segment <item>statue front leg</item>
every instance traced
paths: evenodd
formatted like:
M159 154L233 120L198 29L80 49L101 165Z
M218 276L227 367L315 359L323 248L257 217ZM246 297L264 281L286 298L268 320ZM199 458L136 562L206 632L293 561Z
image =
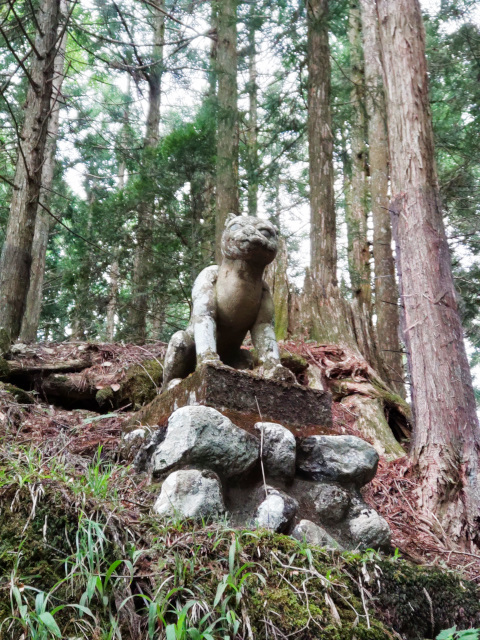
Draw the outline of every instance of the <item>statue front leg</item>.
M185 331L177 331L171 338L168 345L164 362L163 383L163 390L166 390L168 385L173 379L184 378L195 371L195 362L196 358L195 349L195 342L189 332Z
M252 341L256 349L261 363L263 367L263 374L265 378L293 383L297 381L292 372L281 364L278 346L275 335L273 323L274 317L274 307L272 298L268 288L265 284L260 310L255 324L251 330Z
M213 317L209 315L205 315L194 319L193 327L196 350L196 357L197 367L207 363L214 364L220 364L221 362L217 352L216 333L216 323Z
M217 349L216 302L215 284L217 279L218 267L214 266L206 268L202 271L195 282L192 292L192 299L193 305L190 323L192 330L195 343L197 367L206 363L219 364L220 360Z

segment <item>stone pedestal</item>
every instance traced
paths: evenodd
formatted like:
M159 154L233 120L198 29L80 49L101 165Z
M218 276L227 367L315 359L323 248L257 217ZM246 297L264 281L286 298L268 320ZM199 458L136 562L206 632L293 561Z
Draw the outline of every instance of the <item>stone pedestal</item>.
M296 436L301 437L333 433L332 428L331 399L330 393L296 385L264 379L256 376L250 372L236 370L223 366L205 365L168 391L160 395L134 415L124 428L125 432L131 431L140 425L153 427L166 425L169 417L176 409L189 405L202 405L215 408L230 419L233 423L247 431L257 434L253 428L255 423L261 421L278 422L288 429Z

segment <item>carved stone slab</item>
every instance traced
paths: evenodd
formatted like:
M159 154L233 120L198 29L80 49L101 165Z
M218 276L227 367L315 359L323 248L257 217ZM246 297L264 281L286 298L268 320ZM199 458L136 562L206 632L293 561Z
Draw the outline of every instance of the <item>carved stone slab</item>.
M203 405L215 408L232 420L236 425L259 436L253 429L255 422L264 421L278 422L287 428L296 436L306 436L332 433L331 393L261 378L250 372L240 371L227 367L206 364L171 389L160 395L134 415L124 428L125 433L131 431L140 425L153 427L166 425L168 418L174 410L187 405Z

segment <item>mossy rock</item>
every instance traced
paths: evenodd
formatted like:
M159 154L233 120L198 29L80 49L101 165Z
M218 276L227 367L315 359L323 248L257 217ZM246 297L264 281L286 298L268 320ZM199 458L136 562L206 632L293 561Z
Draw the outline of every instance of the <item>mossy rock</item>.
M119 391L115 396L117 400L116 404L130 402L133 410L137 410L142 406L152 401L156 396L161 385L163 377L163 367L156 359L143 361L140 365L135 365L129 369Z
M387 623L410 640L422 640L426 638L435 638L441 630L455 626L460 629L476 628L480 627L480 588L472 582L463 579L453 571L437 568L421 567L402 561L395 563L384 561L377 563L382 573L379 577L380 588L373 586L378 607ZM432 618L435 623L432 631Z
M0 383L0 389L3 389L12 395L16 401L20 404L34 404L34 399L32 395L26 391L22 389L11 384L5 383Z
M111 387L107 387L98 390L95 396L95 398L99 406L102 407L109 403L113 406L114 392Z
M281 350L280 353L281 364L287 368L291 371L296 375L303 373L308 367L308 362L303 358L297 354L293 354L285 350Z

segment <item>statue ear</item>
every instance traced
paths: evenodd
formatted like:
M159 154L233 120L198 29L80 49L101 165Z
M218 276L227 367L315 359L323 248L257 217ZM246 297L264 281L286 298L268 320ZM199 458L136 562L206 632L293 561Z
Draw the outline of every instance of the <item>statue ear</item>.
M225 226L227 226L231 221L237 217L234 213L229 213L227 216L225 223Z

